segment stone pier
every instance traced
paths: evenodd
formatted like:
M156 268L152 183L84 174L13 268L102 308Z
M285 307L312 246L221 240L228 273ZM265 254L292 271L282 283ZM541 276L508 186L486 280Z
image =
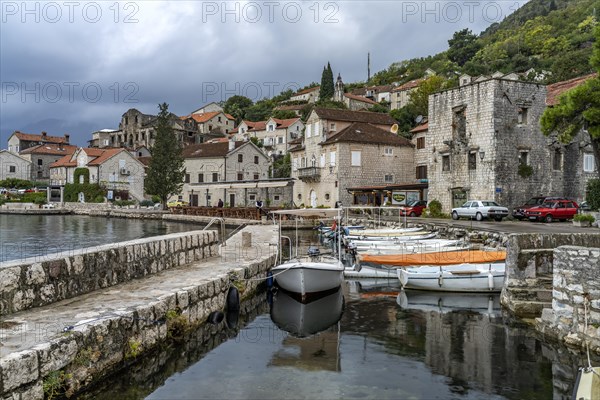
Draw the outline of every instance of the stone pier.
M113 249L100 250L115 253L114 258L95 259L93 270L88 268L92 256L88 253L72 256L81 258L68 261L63 256L43 262L60 263L59 274L52 274L52 266L38 263L35 274L28 274L29 267L19 264L18 277L11 273L15 288L5 291L2 300L10 305L4 308L5 315L0 325L0 398L23 399L41 399L51 391L70 397L135 362L137 358L154 350L157 346L182 337L184 333L203 325L212 311L224 311L228 290L234 285L245 299L254 293L275 261L277 232L274 226L249 226L229 239L224 247L213 246L214 232L203 232L200 236L208 234L209 239L202 252L202 242L179 238L179 245L162 245L147 241L137 247L130 244L112 245ZM41 288L48 285L61 289L54 292L68 295L55 296L50 304L36 303ZM33 294L27 308L15 307L14 295L9 303L5 297L17 290ZM157 258L152 267L142 262L131 261L136 267L130 272L127 260L138 260L145 250ZM106 282L112 284L93 286L92 290L82 293L74 282L89 282L93 275L99 276L94 282ZM251 246L242 246L242 233L251 233ZM164 237L143 239L165 243ZM6 268L17 268L16 264Z

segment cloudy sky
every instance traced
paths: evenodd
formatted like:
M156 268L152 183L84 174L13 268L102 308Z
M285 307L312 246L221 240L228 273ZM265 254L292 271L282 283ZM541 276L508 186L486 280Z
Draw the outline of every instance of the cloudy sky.
M345 82L364 81L367 75L366 60L370 51L372 73L388 67L393 62L434 54L447 48L447 41L455 31L468 27L478 33L520 7L525 1L319 1L146 1L124 2L104 1L26 2L1 0L0 5L1 18L0 31L0 148L5 148L8 137L15 129L30 133L45 131L52 135L70 133L72 142L83 146L95 130L118 127L121 115L131 107L146 113L156 113L158 102L169 102L171 111L179 115L186 115L208 102L225 100L236 93L256 100L273 95L286 88L295 89L320 79L323 66L329 61L336 76L340 72Z

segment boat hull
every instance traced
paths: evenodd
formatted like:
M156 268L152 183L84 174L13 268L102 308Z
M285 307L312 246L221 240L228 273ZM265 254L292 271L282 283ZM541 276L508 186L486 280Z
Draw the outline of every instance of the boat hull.
M359 254L359 259L360 263L367 262L384 265L410 266L452 265L467 263L475 264L484 263L490 263L498 261L504 261L506 257L506 251L493 251L467 250L465 251L446 251L427 253L379 255L363 254Z
M425 266L414 268L397 269L397 274L402 286L407 289L412 289L436 291L459 292L500 292L504 283L505 273L505 263L499 263L497 264L466 264L442 266Z
M280 265L272 269L273 274L278 285L283 289L290 292L299 294L304 298L309 295L334 289L340 286L343 280L344 267L339 261L331 262L319 262L293 260Z
M579 373L573 394L573 399L578 399L593 400L600 399L600 367L593 368L583 368L579 370Z
M379 278L396 279L397 275L396 268L391 268L371 266L366 266L362 265L360 269L346 268L344 272L345 277L352 278Z

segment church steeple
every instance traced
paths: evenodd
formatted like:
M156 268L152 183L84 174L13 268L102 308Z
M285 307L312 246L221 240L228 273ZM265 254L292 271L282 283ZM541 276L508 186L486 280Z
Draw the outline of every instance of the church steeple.
M335 84L334 91L334 101L343 102L344 94L344 85L341 76L338 72L338 76Z

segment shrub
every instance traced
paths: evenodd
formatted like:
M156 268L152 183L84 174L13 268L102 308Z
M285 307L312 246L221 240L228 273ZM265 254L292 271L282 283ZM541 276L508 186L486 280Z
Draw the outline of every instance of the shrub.
M448 218L450 217L446 214L442 213L442 204L437 200L435 199L430 202L429 203L427 208L423 210L423 214L421 214L425 217L436 218Z
M161 201L160 197L156 195L152 195L152 200L153 204L160 203Z
M135 203L135 201L129 200L118 200L113 203L117 206L125 206L134 205Z
M531 165L525 164L521 163L523 164L519 164L518 171L519 176L526 178L530 177L533 173L533 168Z
M588 203L592 210L600 210L600 179L592 179L587 182L586 191L586 198Z
M595 220L594 216L593 216L590 214L576 214L573 218L574 221L581 222L588 221L592 224Z
M22 202L28 203L41 204L45 204L46 202L47 194L42 192L31 192L29 193L25 193L22 197Z
M150 207L154 206L155 203L151 200L144 200L140 202L140 206Z

